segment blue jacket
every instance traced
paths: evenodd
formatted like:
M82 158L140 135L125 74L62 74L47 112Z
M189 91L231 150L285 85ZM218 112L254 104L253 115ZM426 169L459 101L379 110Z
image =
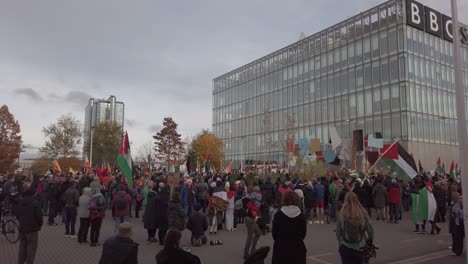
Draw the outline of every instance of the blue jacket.
M188 206L189 204L189 191L187 185L185 185L182 190L180 194L180 200L182 205L184 206ZM195 205L196 203L196 188L192 185L193 203L192 205Z

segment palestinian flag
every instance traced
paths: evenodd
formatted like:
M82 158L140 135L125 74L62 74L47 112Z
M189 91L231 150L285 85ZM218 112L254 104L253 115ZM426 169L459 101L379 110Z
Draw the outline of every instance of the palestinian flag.
M179 162L177 158L176 158L174 162L173 168L174 172L179 172L180 168L179 167Z
M459 173L459 167L457 162L455 165L455 170L457 176Z
M210 155L212 154L208 153L205 157L204 159L203 166L205 172L211 171L210 170Z
M424 171L424 169L420 160L418 161L419 165L418 163L419 167L419 171L420 173Z
M117 164L125 178L130 189L132 188L132 161L130 149L128 135L126 131L125 134L122 140L117 158Z
M455 180L456 180L456 174L457 176L455 166L455 164L453 160L450 167L450 171L449 172L451 177Z
M407 182L411 180L418 174L416 164L414 160L410 155L400 144L396 143L397 151L397 158L395 159L387 158L385 155L383 158L384 163L392 169L403 181Z
M432 192L432 188L429 182L427 187L419 191L419 194L412 193L412 220L413 224L417 224L423 222L421 221L428 220L432 221L434 220L437 208L436 201Z
M437 172L441 173L442 172L442 168L441 159L440 156L437 161Z

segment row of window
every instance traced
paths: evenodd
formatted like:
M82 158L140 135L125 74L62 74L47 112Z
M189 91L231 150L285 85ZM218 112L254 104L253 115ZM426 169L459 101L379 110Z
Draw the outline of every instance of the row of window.
M282 49L263 58L238 69L214 80L214 91L216 92L240 83L257 77L261 75L277 69L285 65L296 62L313 55L335 48L366 35L385 29L403 21L402 0L398 0L385 3L375 8L370 11L364 12L340 24L322 31L316 34Z
M317 138L324 142L328 142L329 138L329 127L336 127L341 138L350 138L353 130L359 129L363 129L366 134L371 134L377 132L381 132L385 140L390 141L395 138L407 139L408 135L408 131L407 116L397 113L392 114L376 115L371 117L352 119L348 121L327 123L318 125L302 126L295 129L295 139L299 139L306 138L306 139ZM261 153L265 147L263 142L265 138L264 134L257 134L247 136L226 138L223 140L225 144L225 153L228 155L244 153ZM269 147L269 151L279 151L284 150L285 144L286 130L271 131L272 144Z

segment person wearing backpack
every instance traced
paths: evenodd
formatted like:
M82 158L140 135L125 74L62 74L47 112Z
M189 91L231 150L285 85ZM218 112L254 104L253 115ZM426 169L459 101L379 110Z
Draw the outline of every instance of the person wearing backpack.
M92 195L92 189L86 186L83 190L83 194L80 196L79 201L78 209L77 210L78 216L80 219L80 223L78 233L78 243L80 244L84 244L88 242L87 239L88 232L90 224L90 212L88 208Z
M144 197L143 190L143 188L139 185L135 187L132 193L132 195L135 201L135 218L139 218L139 212L142 206Z
M348 192L345 197L345 199L341 209L338 214L336 230L336 236L339 243L339 251L341 258L343 264L361 264L364 260L362 249L366 246L367 243L372 243L374 238L374 231L372 226L366 209L361 205L357 196L354 192Z
M118 226L122 223L126 222L130 222L130 211L132 200L129 194L127 194L125 185L119 185L119 190L114 197L113 201L112 202L113 212L113 216L115 223L115 232L117 232L118 228Z
M90 246L93 247L101 245L98 243L100 232L101 226L104 216L105 218L106 203L105 198L102 194L98 189L92 189L92 193L93 195L90 201L88 206L90 218L90 223L91 227L90 238L91 241Z

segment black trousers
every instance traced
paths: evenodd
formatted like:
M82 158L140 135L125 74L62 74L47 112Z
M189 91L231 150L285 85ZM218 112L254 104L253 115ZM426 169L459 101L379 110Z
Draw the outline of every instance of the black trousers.
M38 245L38 232L32 232L30 233L20 233L20 239L18 255L18 263L24 264L22 263L30 264L34 263L34 261Z
M361 253L360 252L342 245L339 248L339 252L341 257L342 263L343 264L362 264L364 260L364 259Z
M90 235L91 243L98 243L100 232L102 222L102 218L97 218L93 220L91 220L91 233Z
M148 237L148 239L153 238L154 238L156 233L156 229L147 229Z
M463 242L465 233L464 231L464 227L463 225L457 226L454 224L453 223L452 232L452 252L458 256L462 255L463 251Z
M163 245L164 243L167 231L167 229L159 229L158 236L159 241L160 245Z
M90 218L81 218L80 216L80 224L78 234L78 241L79 243L83 243L87 242L87 237L90 224Z
M54 203L55 204L50 204L49 208L48 223L49 224L54 224L55 222L55 220L54 220L57 215L57 209L58 205Z
M142 206L142 202L140 201L141 202L136 201L135 210L135 217L138 218L139 218L139 212Z

